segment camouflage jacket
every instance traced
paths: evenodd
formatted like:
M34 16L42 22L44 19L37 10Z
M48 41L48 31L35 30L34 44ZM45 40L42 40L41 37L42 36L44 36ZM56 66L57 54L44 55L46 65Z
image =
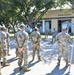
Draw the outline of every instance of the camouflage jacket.
M3 49L4 50L8 49L7 48L7 43L6 38L7 36L5 32L4 31L0 31L0 45Z
M40 43L41 35L38 31L33 31L30 36L31 42L34 43Z
M16 47L24 47L22 46L27 45L28 37L28 33L24 31L20 31L14 34L15 43Z
M69 41L70 41L70 35L69 34L64 32L60 32L56 37L56 41L57 41L59 45L60 43L64 46L67 46Z

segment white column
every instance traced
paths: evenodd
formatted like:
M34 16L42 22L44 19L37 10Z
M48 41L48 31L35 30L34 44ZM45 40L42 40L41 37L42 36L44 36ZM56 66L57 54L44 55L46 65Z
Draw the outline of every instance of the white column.
M74 23L74 18L72 18L71 25L71 27L72 31L70 32L74 33L74 25L73 27Z
M45 30L45 20L42 20L42 31L44 34Z
M56 32L57 30L58 32L58 20L56 19L52 19L51 26L52 31L55 27Z

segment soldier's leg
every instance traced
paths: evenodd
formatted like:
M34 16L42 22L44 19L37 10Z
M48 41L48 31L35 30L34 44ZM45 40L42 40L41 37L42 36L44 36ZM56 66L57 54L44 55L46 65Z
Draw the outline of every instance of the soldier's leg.
M70 64L68 62L68 50L67 46L64 50L65 56L66 66L70 66Z
M7 61L6 50L3 50L3 66L9 66L9 62L8 64Z
M40 44L38 44L37 47L37 51L38 61L41 61L40 54Z
M27 48L25 47L24 51L23 49L23 53L24 63L24 71L26 72L32 70L28 68L28 62L27 61L28 57Z
M9 52L10 48L10 45L8 45L7 48L7 55L10 56Z
M18 62L19 70L23 69L22 68L22 64L23 58L23 52L18 52Z
M36 51L35 49L37 48L33 47L32 59L32 62L34 60Z
M18 48L16 48L16 57L18 57Z
M60 65L61 58L62 56L62 51L63 53L61 46L58 51L58 63L56 64Z
M1 75L1 59L0 61L0 75Z

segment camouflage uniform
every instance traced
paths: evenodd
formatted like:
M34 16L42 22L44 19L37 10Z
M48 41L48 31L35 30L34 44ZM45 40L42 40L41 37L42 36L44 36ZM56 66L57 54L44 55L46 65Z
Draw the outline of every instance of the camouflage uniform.
M17 43L16 37L19 32L20 31L21 31L19 27L18 30L14 35L15 43ZM18 46L16 46L16 51L15 54L16 52L16 57L18 57Z
M40 55L40 40L41 36L39 32L40 31L33 31L30 36L31 41L32 43L33 53L33 57L32 61L34 60L35 54L37 50L38 60L39 62L41 60Z
M60 64L61 56L62 58L62 54L64 51L65 56L66 66L68 66L68 43L70 40L70 35L68 33L64 32L60 32L56 37L56 39L58 43L59 47L58 56L58 64Z
M48 29L45 29L45 38L48 38Z
M7 54L9 57L10 53L9 55L10 45L10 39L9 34L10 33L6 32L7 36Z
M0 42L0 75L1 75L1 61L2 49L2 43ZM0 40L1 42L1 25L0 27Z
M16 47L18 51L18 60L19 70L23 69L22 68L21 66L24 58L24 67L25 71L30 71L29 67L28 69L27 66L28 68L27 63L28 56L27 49L28 51L27 45L28 37L28 33L22 30L18 32L17 32L15 36L16 46ZM23 50L21 51L18 50L18 48L23 48Z
M0 52L1 50L0 57L0 61L2 56L3 60L3 66L9 66L8 62L7 64L6 52L7 48L6 37L7 37L5 32L2 30L4 30L3 27L1 32L0 30Z

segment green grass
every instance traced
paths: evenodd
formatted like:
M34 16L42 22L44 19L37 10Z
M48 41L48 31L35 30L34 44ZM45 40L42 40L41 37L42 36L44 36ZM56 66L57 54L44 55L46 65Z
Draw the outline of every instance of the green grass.
M12 37L15 35L10 33L9 36Z
M70 36L70 38L74 38L74 36Z
M15 35L10 33L9 36L12 37ZM45 38L45 35L41 35L41 38ZM70 36L70 38L74 38L74 36ZM49 36L51 36L50 34Z

